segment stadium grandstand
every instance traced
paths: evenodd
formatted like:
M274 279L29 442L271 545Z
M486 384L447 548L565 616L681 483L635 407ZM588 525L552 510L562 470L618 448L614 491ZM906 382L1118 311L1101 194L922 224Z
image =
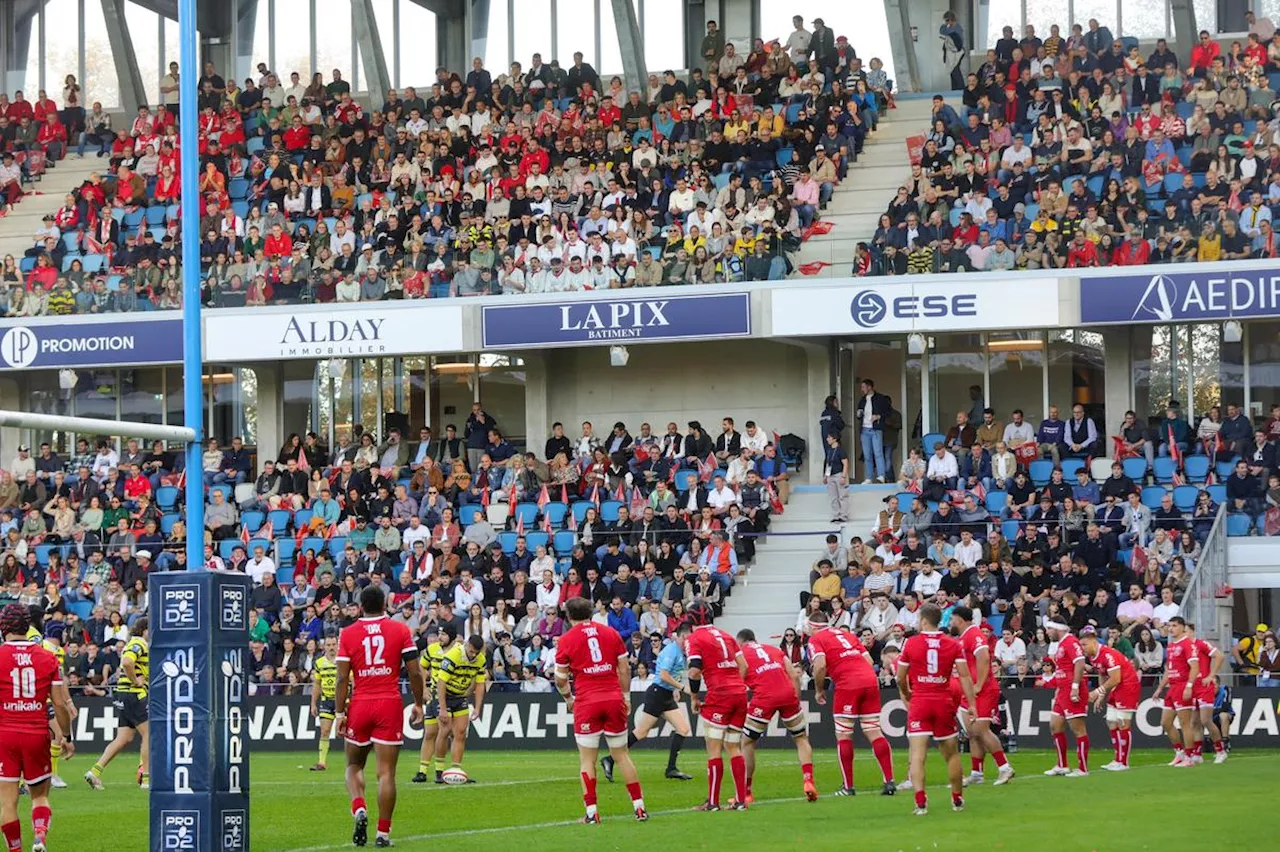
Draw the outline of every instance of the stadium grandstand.
M306 709L326 676L326 643L360 620L362 592L376 586L426 655L447 631L483 642L482 683L513 703L554 689L570 599L585 598L626 643L636 693L653 685L659 656L686 624L755 631L815 688L810 638L831 626L855 633L887 690L923 606L972 608L993 642L997 680L1017 691L1053 665L1056 629L1093 636L1134 663L1145 690L1160 684L1184 619L1222 653L1221 682L1246 694L1280 687L1280 568L1280 173L1280 1L1184 0L831 4L769 0L347 0L200 2L201 68L179 67L175 4L164 0L18 0L0 8L0 232L0 409L46 417L38 427L0 418L0 603L28 606L62 651L71 697L105 720L134 627L155 622L154 573L224 571L249 577L247 692L258 705ZM200 269L204 451L196 471L177 443L75 431L60 418L193 427L183 403L183 270ZM179 98L198 92L198 150L179 145ZM199 209L181 205L183 158L198 159ZM203 484L203 529L188 529L187 482ZM1019 727L1006 712L999 740L1015 749ZM184 217L198 218L199 243L183 244ZM187 556L192 537L205 543L201 565Z

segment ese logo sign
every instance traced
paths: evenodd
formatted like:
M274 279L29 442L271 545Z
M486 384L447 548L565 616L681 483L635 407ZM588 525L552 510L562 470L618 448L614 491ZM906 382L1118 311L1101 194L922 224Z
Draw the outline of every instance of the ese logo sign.
M199 599L199 587L195 585L172 585L163 587L159 626L160 630L197 630L201 629Z
M161 848L167 852L184 852L197 850L197 839L199 835L199 826L200 812L196 810L167 810L161 812Z
M977 317L977 298L976 294L934 295L919 296L914 294L906 294L892 298L887 302L877 291L863 290L854 295L850 304L850 313L854 323L863 328L874 328L889 316L898 320L935 319L945 317Z

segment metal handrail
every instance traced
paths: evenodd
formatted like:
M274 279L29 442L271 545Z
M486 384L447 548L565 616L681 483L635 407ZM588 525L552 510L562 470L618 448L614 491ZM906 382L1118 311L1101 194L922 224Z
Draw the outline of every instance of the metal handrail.
M1219 618L1219 607L1218 590L1226 586L1227 566L1226 506L1222 506L1219 510L1209 533L1202 546L1201 553L1183 598L1182 609L1184 617L1197 626L1197 634L1221 648L1230 647L1230 618Z

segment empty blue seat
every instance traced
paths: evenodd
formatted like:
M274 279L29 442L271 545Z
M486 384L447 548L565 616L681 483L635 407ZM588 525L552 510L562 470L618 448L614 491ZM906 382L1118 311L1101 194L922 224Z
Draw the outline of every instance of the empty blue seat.
M909 510L914 500L918 495L912 492L904 491L898 493L896 496L898 500L900 510L904 512Z
M294 529L301 529L309 525L314 513L312 510L303 508L296 511L293 517L293 523Z
M146 213L144 208L131 211L126 211L123 222L123 226L131 230L135 230L143 223Z
M251 156L261 153L264 148L264 141L261 137L253 136L246 139L246 150Z
M276 559L277 565L291 564L293 562L296 550L296 543L293 538L286 537L277 540L275 543L276 547Z
M562 530L555 533L552 539L552 549L557 556L566 556L571 552L576 539L576 534L570 530ZM538 582L542 578L530 578Z
M1215 472L1219 480L1224 480L1234 472L1236 457L1233 456L1229 459L1218 461L1215 466Z
M621 502L615 500L603 501L600 508L600 517L606 523L616 523L619 519L619 510L625 505Z
M1011 519L1001 522L1001 531L1006 540L1011 542L1015 540L1020 529L1022 522L1016 519Z
M1189 482L1196 483L1202 483L1206 481L1210 466L1209 456L1196 454L1184 457L1184 472Z
M243 543L237 538L225 539L219 542L218 555L225 561L231 558L234 548Z
M1054 463L1050 460L1041 459L1032 462L1029 466L1029 475L1034 486L1039 487L1043 487L1049 483L1054 466Z
M1168 485L1172 483L1176 470L1176 464L1173 458L1167 457L1158 457L1154 460L1153 467L1153 473L1157 482L1162 485Z
M248 202L243 200L236 200L231 202L231 208L236 215L242 219L246 218L248 214L249 208Z
M995 489L987 493L985 503L987 511L994 514L998 514L1006 508L1008 497L1007 492L1003 490Z
M1174 504L1178 510L1185 513L1193 510L1200 491L1200 489L1193 485L1178 485L1173 490L1173 494Z
M273 534L277 537L287 533L291 525L293 514L291 510L285 509L277 509L269 512L268 519L272 527Z
M573 524L575 528L581 524L585 518L587 510L594 507L594 503L588 500L582 500L572 505L572 512Z
M23 257L20 261L19 266L20 270L25 273L34 269L35 263L35 257Z
M345 536L335 536L329 540L328 546L331 556L336 559L344 552L347 540Z
M776 159L777 165L781 167L791 163L794 149L788 147L784 148L781 148L776 152Z
M1082 469L1086 462L1082 459L1071 458L1062 460L1060 466L1063 472L1065 481L1075 483L1075 476L1078 470Z
M241 524L248 529L251 534L257 532L262 526L266 519L266 515L263 511L252 510L241 513Z
M1229 514L1226 519L1227 535L1233 537L1248 536L1252 520L1249 515L1241 514Z
M1147 468L1147 463L1145 457L1131 457L1123 460L1122 465L1124 474L1139 484L1145 479Z
M1141 503L1151 509L1159 508L1161 504L1162 499L1168 492L1165 488L1158 486L1149 486L1141 490Z
M1221 505L1226 499L1227 494L1225 484L1208 485L1205 489L1209 495L1212 502L1217 505Z
M79 253L79 238L80 236L78 232L64 233L61 238L64 247L67 252L75 253Z
M515 506L510 518L512 524L522 523L526 530L531 530L536 523L538 515L538 507L536 503L519 503Z
M543 512L544 516L548 519L553 527L558 529L563 526L565 518L569 510L569 504L557 501L549 503L544 507Z
M161 515L160 530L164 535L169 535L177 521L181 519L180 515L175 513Z
M277 585L283 588L289 588L293 583L293 577L295 570L291 564L277 567L276 573Z
M465 526L475 523L477 518L483 514L483 507L478 504L463 504L459 510L459 523Z
M323 538L319 536L308 536L303 538L299 553L302 554L309 550L318 555L322 552L325 546L325 542Z
M86 273L93 274L97 274L106 269L107 256L102 254L87 254L81 258L83 268Z
M145 221L150 226L165 225L167 208L165 205L153 205L146 208L145 215Z
M514 532L505 531L498 534L497 541L501 544L503 552L509 555L514 553L517 536Z

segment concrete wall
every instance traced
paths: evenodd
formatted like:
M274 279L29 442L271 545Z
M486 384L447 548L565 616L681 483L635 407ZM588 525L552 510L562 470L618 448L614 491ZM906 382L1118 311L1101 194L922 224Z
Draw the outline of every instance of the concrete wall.
M570 435L576 435L582 420L591 420L601 435L620 419L635 434L641 422L649 422L655 433L662 434L669 419L679 422L682 434L688 420L699 419L710 434L718 434L722 417L733 416L740 431L748 418L767 431L792 432L809 440L810 427L819 414L822 396L817 397L817 409L809 402L809 356L804 348L771 341L726 341L709 346L698 344L658 344L631 347L628 367L610 368L606 349L582 348L545 352L546 406L542 434L548 434L552 421L562 421ZM535 425L531 421L529 441L535 443ZM530 420L537 405L530 403Z

